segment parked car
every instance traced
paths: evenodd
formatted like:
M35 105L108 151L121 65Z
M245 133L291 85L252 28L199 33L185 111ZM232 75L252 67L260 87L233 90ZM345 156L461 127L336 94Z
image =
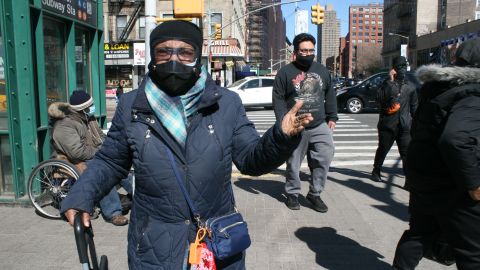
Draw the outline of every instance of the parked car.
M272 91L273 87L274 77L258 76L253 77L247 77L235 82L227 87L230 90L238 94L240 97L245 108L246 107L264 107L269 109L272 108Z
M376 100L377 92L381 86L384 81L388 76L388 72L382 72L373 75L362 81L355 86L349 87L344 88L337 91L337 105L340 110L345 110L349 113L359 113L366 109L378 109L378 104ZM411 81L417 86L417 91L420 87L420 83L416 78L414 72L407 72L407 78Z

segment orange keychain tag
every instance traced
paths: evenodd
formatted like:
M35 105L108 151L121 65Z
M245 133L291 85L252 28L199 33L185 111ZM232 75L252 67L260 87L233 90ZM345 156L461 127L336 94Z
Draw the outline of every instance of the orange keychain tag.
M204 237L206 232L204 228L200 228L197 232L196 239L195 237L195 242L190 244L189 253L189 263L192 264L199 264L201 260L202 250L203 249L202 244L199 242L202 241Z

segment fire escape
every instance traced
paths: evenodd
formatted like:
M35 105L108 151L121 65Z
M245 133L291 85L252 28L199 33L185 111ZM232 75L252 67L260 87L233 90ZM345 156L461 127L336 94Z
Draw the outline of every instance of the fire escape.
M121 10L126 6L126 3L133 3L132 12L130 17L123 30L117 39L118 42L122 42L126 41L134 26L136 21L139 17L141 11L144 6L144 0L109 0L110 15L115 16L119 15Z

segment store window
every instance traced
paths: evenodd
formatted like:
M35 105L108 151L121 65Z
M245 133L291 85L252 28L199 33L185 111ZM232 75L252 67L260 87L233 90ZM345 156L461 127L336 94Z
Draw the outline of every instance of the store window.
M90 74L90 40L89 33L82 29L76 28L75 33L75 53L76 75L76 89L82 89L90 93L91 93Z
M52 102L61 101L67 101L68 94L66 84L66 76L67 72L66 68L65 45L65 26L63 23L49 19L44 19L44 32L45 72L45 76L47 95L47 108Z
M0 194L9 193L13 192L13 187L12 162L9 139L9 135L0 135ZM7 100L6 89L5 76L4 49L3 38L3 34L0 27L0 130L8 130L8 123Z
M3 37L0 28L0 130L8 130L8 122L7 103L6 86L5 77L5 73L4 52Z

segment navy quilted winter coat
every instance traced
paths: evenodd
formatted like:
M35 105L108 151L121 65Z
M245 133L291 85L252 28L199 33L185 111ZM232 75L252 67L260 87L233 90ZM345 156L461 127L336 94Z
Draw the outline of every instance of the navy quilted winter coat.
M243 174L256 175L267 173L282 164L290 155L299 142L300 136L289 137L282 133L279 122L268 130L263 137L259 136L252 123L248 120L243 106L237 94L215 85L212 79L208 78L197 115L192 116L188 132L185 150L180 147L158 120L149 105L142 84L139 89L122 95L110 128L107 138L91 163L62 204L62 212L70 208L91 212L95 203L126 175L133 164L135 172L135 194L131 214L128 235L128 260L130 269L181 269L188 242L194 239L195 227L192 223L189 208L177 183L165 149L165 144L171 149L190 196L201 215L204 219L225 214L233 210L233 205L230 193L231 185L232 161ZM218 269L244 269L244 256L241 255L229 262L217 265Z

